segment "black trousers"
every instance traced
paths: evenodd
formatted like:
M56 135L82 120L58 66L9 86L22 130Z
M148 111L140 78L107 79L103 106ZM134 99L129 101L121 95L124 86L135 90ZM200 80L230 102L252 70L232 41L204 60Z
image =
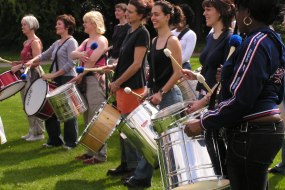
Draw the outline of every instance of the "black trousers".
M227 130L228 143L227 154L227 166L230 183L232 190L263 190L267 189L268 177L268 168L273 161L276 155L281 147L284 136L284 126L283 122L264 125L255 125L248 124L248 128L245 130Z
M77 118L73 118L65 122L64 123L64 142L63 141L61 136L61 132L60 123L57 118L55 114L52 114L54 115L45 121L46 130L48 134L49 138L48 139L47 144L51 145L58 146L62 145L65 142L65 145L71 147L75 147L77 142L78 131L78 127ZM58 86L65 84L73 78L72 76L62 76L55 79L54 82L56 82Z

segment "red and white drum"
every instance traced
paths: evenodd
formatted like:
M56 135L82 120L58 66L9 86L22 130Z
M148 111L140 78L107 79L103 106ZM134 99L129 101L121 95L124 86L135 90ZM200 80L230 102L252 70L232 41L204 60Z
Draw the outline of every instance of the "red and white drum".
M27 91L25 96L24 103L24 109L27 115L30 116L35 116L43 120L45 120L52 116L54 112L52 108L46 98L46 96L49 92L53 91L56 87L55 85L46 81L41 78L39 78L33 82Z
M0 101L8 98L14 95L18 92L24 87L26 82L20 79L20 77L19 77L10 70L9 70L5 72L1 74L0 75Z

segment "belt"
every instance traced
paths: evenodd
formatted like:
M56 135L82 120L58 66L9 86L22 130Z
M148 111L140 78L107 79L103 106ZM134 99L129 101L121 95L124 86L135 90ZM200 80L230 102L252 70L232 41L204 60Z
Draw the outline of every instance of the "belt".
M232 131L234 131L244 133L252 131L263 130L272 130L272 129L276 130L276 128L282 121L283 123L283 120L279 120L281 121L270 123L266 123L250 122L245 122L240 124L233 128L232 127Z

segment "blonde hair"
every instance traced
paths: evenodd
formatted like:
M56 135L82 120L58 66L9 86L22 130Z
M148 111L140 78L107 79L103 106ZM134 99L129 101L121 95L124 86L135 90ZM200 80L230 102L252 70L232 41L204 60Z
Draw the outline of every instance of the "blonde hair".
M34 16L30 14L29 15L25 15L22 19L22 22L25 22L28 26L30 30L32 30L36 31L39 27L39 23L35 16Z
M83 20L90 19L91 23L94 23L96 26L96 32L100 34L104 34L106 30L104 22L103 16L100 12L96 11L89 11L91 12L87 12L83 17Z

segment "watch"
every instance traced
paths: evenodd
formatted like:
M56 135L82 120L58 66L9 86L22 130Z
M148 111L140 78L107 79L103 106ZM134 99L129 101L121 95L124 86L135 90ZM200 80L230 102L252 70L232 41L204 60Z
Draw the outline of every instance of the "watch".
M159 91L163 97L164 93L165 94L167 93L165 92L161 89Z

